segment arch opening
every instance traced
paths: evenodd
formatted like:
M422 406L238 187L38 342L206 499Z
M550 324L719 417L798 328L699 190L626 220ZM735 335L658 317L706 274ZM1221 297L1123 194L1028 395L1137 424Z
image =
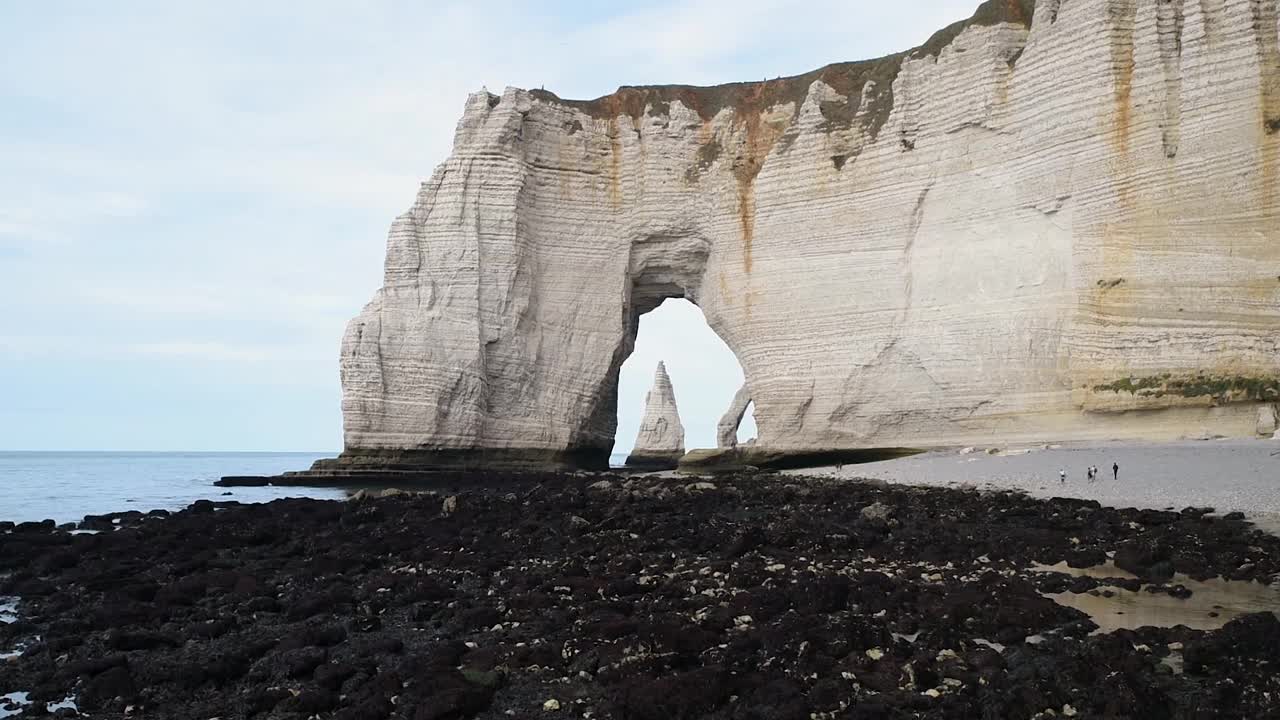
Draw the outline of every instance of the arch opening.
M736 431L736 437L739 445L749 444L754 442L756 438L756 428L754 415L755 407L754 400L748 404L742 420L739 425Z
M743 383L743 369L737 357L725 342L708 324L701 310L681 294L677 297L667 296L640 315L632 349L620 367L616 387L617 428L610 458L610 465L620 466L633 449L645 410L645 397L653 387L657 362L663 362L670 379L684 432L685 450L717 447L717 424ZM744 441L757 435L754 419L749 413L738 428L738 437ZM637 311L643 307L639 297L635 297Z

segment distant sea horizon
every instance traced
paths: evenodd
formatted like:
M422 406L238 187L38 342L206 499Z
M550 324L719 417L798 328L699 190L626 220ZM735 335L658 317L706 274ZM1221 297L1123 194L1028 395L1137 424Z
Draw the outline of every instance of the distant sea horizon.
M93 449L0 449L0 455L39 454L131 454L146 455L173 454L198 455L202 454L221 455L301 455L334 456L341 454L341 450L318 451L308 450L197 450L187 449L179 450L115 449L109 450Z
M316 459L336 457L341 451L83 450L0 450L0 521L24 522L51 519L60 524L80 521L86 516L135 510L145 512L156 509L179 510L202 498L217 501L264 502L284 497L345 498L343 489L298 487L222 488L212 484L225 475L274 475L293 470L306 470ZM627 453L613 453L610 458L611 465L621 466Z
M271 475L293 470L306 470L316 459L335 456L337 452L296 451L284 452L253 451L43 450L0 450L0 521L18 522L51 519L58 523L79 522L84 516L136 510L143 512L155 509L179 510L200 499L263 502L283 497L343 498L343 490L324 488L219 488L212 483L224 475Z

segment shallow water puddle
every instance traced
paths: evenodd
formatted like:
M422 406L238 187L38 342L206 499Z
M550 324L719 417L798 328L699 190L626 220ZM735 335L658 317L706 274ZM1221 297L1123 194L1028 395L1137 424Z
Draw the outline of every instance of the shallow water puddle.
M1055 572L1070 575L1074 577L1089 577L1101 579L1119 578L1124 579L1137 579L1136 575L1117 567L1110 561L1100 565L1084 568L1074 568L1069 566L1065 560L1054 565L1046 565L1035 562L1030 569L1034 572Z
M1280 614L1280 589L1249 581L1231 581L1215 578L1200 582L1183 575L1176 575L1169 585L1180 584L1192 592L1189 598L1179 599L1162 592L1147 592L1148 584L1136 592L1104 585L1088 593L1043 593L1049 598L1061 605L1083 611L1099 626L1094 635L1122 629L1135 629L1146 626L1169 627L1180 625L1199 630L1216 630L1238 617L1258 612L1269 611ZM1033 570L1039 572L1055 572L1098 578L1131 578L1135 576L1108 564L1091 568L1070 568L1061 563L1053 566L1036 565Z
M16 716L23 714L24 709L34 704L29 698L29 692L14 692L0 696L0 718ZM67 708L79 712L73 697L69 695L60 701L47 703L45 713L51 714L61 709Z
M27 692L14 692L3 695L0 695L0 718L15 716L23 712L23 707L30 705Z

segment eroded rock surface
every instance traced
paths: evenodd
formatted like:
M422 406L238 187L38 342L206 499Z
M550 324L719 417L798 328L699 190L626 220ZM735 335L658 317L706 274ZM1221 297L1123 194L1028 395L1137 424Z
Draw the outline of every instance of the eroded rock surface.
M653 388L646 394L644 413L635 444L625 464L632 466L665 466L674 467L684 452L684 429L680 420L672 383L666 371L664 363L660 361L655 372Z
M717 447L721 449L733 448L737 446L737 434L747 410L751 403L750 388L744 383L736 393L728 408L717 424Z
M514 88L469 96L452 151L390 231L384 286L345 333L341 358L347 462L603 463L614 442L617 370L632 349L639 316L670 296L692 299L740 360L752 395L761 448L793 453L848 448L1080 439L1255 434L1258 404L1280 397L1280 60L1276 1L990 0L970 20L942 30L920 48L870 61L831 65L802 76L713 87L626 87L595 101L574 101Z
M1280 430L1280 416L1275 405L1262 405L1259 409L1256 431L1257 434L1264 437L1270 436L1274 437Z

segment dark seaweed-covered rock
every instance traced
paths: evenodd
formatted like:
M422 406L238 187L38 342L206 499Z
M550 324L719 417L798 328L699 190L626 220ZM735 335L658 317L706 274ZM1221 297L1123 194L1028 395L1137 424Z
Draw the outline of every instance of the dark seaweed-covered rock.
M1114 563L1118 567L1142 578L1150 577L1154 568L1168 561L1171 555L1171 548L1159 540L1146 536L1125 542L1115 549ZM1161 577L1152 579L1167 579L1172 576L1172 565L1168 563L1167 567L1161 567ZM1162 575L1165 569L1169 570L1168 576Z
M39 522L0 536L0 595L21 595L19 622L0 626L0 649L26 648L0 667L0 694L22 690L41 703L73 696L82 711L103 718L329 718L353 720L538 717L551 699L564 717L627 718L1029 718L1070 707L1081 717L1253 718L1274 711L1280 634L1274 614L1244 617L1215 632L1159 627L1094 635L1095 623L1040 593L1104 591L1100 584L1135 589L1176 573L1269 579L1280 573L1280 542L1241 521L1193 510L1176 513L1108 509L1084 500L1038 501L1018 494L908 488L756 474L718 477L713 487L688 492L685 480L564 475L472 477L429 495L408 494L346 503L291 499L260 505L203 502L173 515L131 513L87 518L83 524L113 531L73 536ZM1116 563L1144 580L1096 579L1029 571L1033 563L1097 566L1114 550ZM1185 673L1171 671L1172 643L1184 643ZM1162 583L1154 590L1182 598L1186 588ZM442 497L456 498L443 514Z
M1187 669L1196 672L1208 672L1241 655L1248 656L1252 662L1280 663L1280 621L1273 612L1262 612L1241 617L1228 623L1219 631L1194 640L1187 644L1184 650L1184 657ZM1274 679L1280 684L1280 676Z

